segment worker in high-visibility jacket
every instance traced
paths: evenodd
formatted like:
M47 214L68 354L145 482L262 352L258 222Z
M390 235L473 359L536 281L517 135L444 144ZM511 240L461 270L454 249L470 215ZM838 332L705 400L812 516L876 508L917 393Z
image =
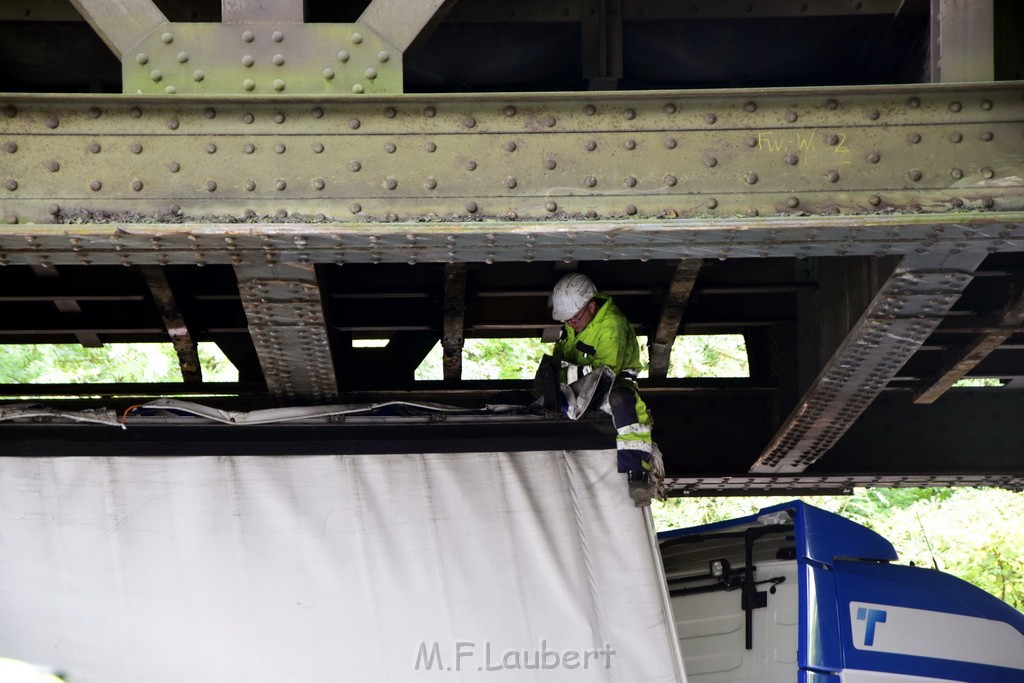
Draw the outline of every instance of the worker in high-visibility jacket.
M616 377L609 398L613 422L617 432L617 470L627 474L630 495L639 507L649 503L656 490L656 483L652 478L654 445L652 439L652 419L638 391L637 375L642 368L638 342L631 324L607 294L599 292L591 279L582 273L570 273L560 279L552 291L552 317L563 324L561 338L555 344L554 359L562 364L562 383L572 383L574 370L583 373L602 366L608 367Z

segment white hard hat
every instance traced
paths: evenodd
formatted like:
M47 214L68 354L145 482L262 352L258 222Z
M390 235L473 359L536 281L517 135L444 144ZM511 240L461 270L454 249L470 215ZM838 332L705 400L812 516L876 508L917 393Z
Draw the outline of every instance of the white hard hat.
M552 294L552 315L555 320L564 322L581 310L597 293L597 289L591 279L582 273L571 273L562 277L554 287Z

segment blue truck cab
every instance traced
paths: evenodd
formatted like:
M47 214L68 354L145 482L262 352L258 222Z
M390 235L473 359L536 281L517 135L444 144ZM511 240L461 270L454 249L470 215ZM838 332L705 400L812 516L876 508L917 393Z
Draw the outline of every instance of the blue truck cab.
M1024 682L1024 615L973 585L937 570L893 564L898 559L893 545L877 533L834 514L796 501L767 508L746 518L659 533L659 544L677 633L689 682L703 683L867 683L953 681L976 683Z

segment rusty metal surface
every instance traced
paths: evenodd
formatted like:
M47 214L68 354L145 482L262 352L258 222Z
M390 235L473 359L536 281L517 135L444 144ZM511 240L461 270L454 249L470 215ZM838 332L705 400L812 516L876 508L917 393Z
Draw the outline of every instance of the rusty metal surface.
M688 258L756 258L780 256L884 256L923 252L952 253L971 247L995 252L1024 250L1024 212L1008 212L913 215L779 217L717 220L712 224L700 219L523 222L375 223L344 225L326 223L290 224L134 223L117 221L103 224L0 225L0 265L119 265L321 263L416 263L650 260Z
M906 257L882 287L859 320L749 471L758 474L802 472L829 451L885 387L905 363L933 332L973 279L973 272L983 259L984 254L962 253L950 258L915 255Z
M650 376L655 379L665 379L669 368L672 347L679 332L679 328L682 317L690 298L701 267L701 260L682 260L677 264L666 293L658 323L651 339L649 369Z
M313 267L293 264L236 265L238 289L270 395L279 404L328 403L337 400L338 387L325 324L320 290Z
M0 192L5 220L22 222L91 221L90 212L125 215L127 222L162 222L161 217L212 217L217 220L272 219L281 212L344 222L500 218L508 220L581 221L612 218L870 214L904 211L947 214L952 211L1024 209L1024 162L1017 152L1024 120L1024 85L1012 84L886 86L869 88L523 95L303 98L0 96Z
M447 264L445 268L444 297L444 316L441 340L443 353L442 359L444 380L451 381L461 379L463 350L465 339L466 287L466 264Z
M202 382L202 374L197 345L190 333L163 268L152 266L143 266L141 270L178 358L183 381L186 384Z
M366 93L396 93L402 91L402 55L367 26L360 24L298 24L283 22L244 24L196 23L168 23L158 26L132 48L122 62L123 89L126 94L147 94L246 95L261 97L279 94L298 95L356 95ZM229 126L219 126L218 136L232 136L242 124L240 111ZM141 116L134 122L155 132L146 122L147 117Z
M664 481L670 496L753 495L790 495L834 493L851 494L856 487L881 487L906 488L971 486L996 487L1016 491L1024 491L1024 476L1018 473L996 474L964 473L926 474L922 473L877 475L863 474L816 476L748 476L669 477Z

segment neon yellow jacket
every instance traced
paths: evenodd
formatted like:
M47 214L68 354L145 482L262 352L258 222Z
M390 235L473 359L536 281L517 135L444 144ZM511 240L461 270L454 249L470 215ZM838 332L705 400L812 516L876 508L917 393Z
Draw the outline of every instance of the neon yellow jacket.
M594 297L600 305L593 319L578 335L568 324L564 325L562 338L555 344L555 357L576 365L596 367L608 366L618 378L623 371L629 371L634 377L642 368L638 342L634 331L628 320L607 294L600 292Z

